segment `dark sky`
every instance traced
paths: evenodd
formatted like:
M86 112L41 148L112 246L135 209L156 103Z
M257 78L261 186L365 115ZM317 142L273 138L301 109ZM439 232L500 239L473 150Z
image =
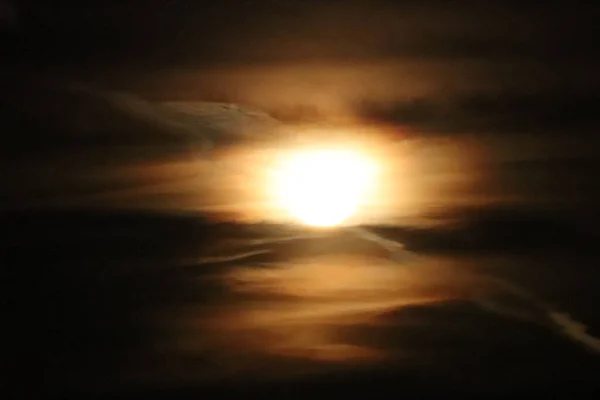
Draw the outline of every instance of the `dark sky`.
M561 1L403 1L281 0L277 1L119 0L78 1L0 0L0 42L5 60L0 69L0 177L2 293L8 293L8 328L13 341L6 361L14 376L27 378L25 384L13 380L17 388L90 386L96 388L123 382L190 382L224 376L250 380L254 377L325 371L345 374L346 367L372 371L361 377L379 391L376 375L405 395L409 385L445 390L443 383L509 392L512 387L548 388L548 382L563 382L571 398L581 382L594 380L598 360L565 339L567 327L582 335L583 325L548 320L570 314L598 336L598 212L598 114L600 87L597 36L600 7L591 2ZM268 136L272 120L250 108L197 105L170 103L162 101L228 101L257 107L286 122L323 122L340 116L388 134L385 149L399 165L385 184L397 189L381 200L404 200L416 189L416 223L403 216L403 202L364 229L399 242L416 261L410 269L392 262L386 250L352 231L335 231L328 237L303 237L310 232L276 223L239 224L240 210L247 206L235 185L253 188L256 159L245 154L263 145L278 150L277 136ZM228 258L257 249L262 251L243 261ZM390 371L407 371L401 386ZM540 308L536 295L552 304ZM329 138L334 130L321 129L318 133Z
M361 110L369 118L424 124L440 129L441 102L450 102L455 120L477 114L491 117L524 109L532 109L536 123L555 118L544 126L564 124L588 125L598 101L599 78L596 72L600 64L595 43L599 7L592 2L539 2L415 1L393 2L363 1L220 1L213 4L188 0L142 1L47 2L24 0L12 2L14 10L4 5L5 52L18 68L41 70L75 79L88 80L161 97L201 100L220 99L245 102L272 109L281 104L305 102L321 109L334 95L337 108L356 108L355 101L376 102ZM522 123L523 117L518 114L516 123L502 121L506 130ZM416 106L406 98L425 100ZM556 117L564 111L573 117Z
M108 63L117 62L148 62L160 64L208 64L224 61L238 62L286 60L303 61L309 59L360 59L418 57L442 59L453 58L471 58L493 60L517 59L560 62L595 61L594 30L598 7L590 3L548 2L542 6L533 2L505 2L485 3L473 1L452 2L430 1L379 2L353 1L220 1L212 4L187 0L117 1L76 2L72 1L47 2L25 0L15 1L23 42L17 47L28 56L56 62Z

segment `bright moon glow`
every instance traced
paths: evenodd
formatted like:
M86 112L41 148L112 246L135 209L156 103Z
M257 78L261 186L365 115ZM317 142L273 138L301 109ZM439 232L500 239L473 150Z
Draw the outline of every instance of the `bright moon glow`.
M313 226L326 227L338 225L348 218L352 216L365 201L373 185L375 178L375 166L368 158L356 152L345 150L314 150L296 153L284 160L276 171L275 191L278 205L285 209L288 214L303 223Z

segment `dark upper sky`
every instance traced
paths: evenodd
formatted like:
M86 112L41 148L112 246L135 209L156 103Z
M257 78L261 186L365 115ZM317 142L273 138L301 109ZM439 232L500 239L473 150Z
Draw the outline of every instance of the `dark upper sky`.
M599 8L591 3L547 2L542 6L532 2L476 2L406 1L402 2L289 0L283 1L222 1L210 3L189 0L113 1L63 1L13 0L17 12L4 11L6 24L18 27L19 35L14 51L20 56L50 63L93 63L210 64L220 62L264 62L280 60L364 59L413 57L438 58L516 59L560 62L595 61L594 32Z
M367 117L445 129L453 122L439 115L451 113L453 119L491 118L495 128L510 129L541 123L542 128L590 125L598 102L600 61L595 44L600 7L591 2L552 1L548 2L516 1L491 2L469 1L388 1L288 0L220 1L211 3L189 0L63 1L3 0L0 16L4 30L4 48L14 66L54 71L71 79L93 76L92 81L117 81L113 88L147 92L162 98L233 101L253 104L272 112L280 106L302 102L320 108L357 108L349 104L361 99L377 102L360 107ZM507 113L517 118L514 123L496 122ZM444 112L444 102L452 104L452 110ZM567 122L555 118L566 114ZM455 129L464 129L462 122Z

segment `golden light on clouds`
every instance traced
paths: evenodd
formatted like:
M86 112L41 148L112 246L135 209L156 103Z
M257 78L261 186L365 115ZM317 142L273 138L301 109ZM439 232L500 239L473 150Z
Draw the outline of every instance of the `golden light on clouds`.
M167 200L172 208L208 213L218 219L252 222L263 221L281 223L293 222L322 227L328 226L384 223L419 224L427 223L427 210L481 200L481 191L476 184L479 180L476 151L468 146L449 140L429 138L415 138L395 129L377 126L351 125L342 127L328 126L288 126L272 139L254 142L248 141L221 150L206 158L193 153L185 157L186 162L176 160L144 171L152 170L154 178L173 177L168 184L137 189L139 194L130 198L137 205L146 204L154 198L158 207L164 207Z
M294 152L283 159L280 165L276 166L272 174L272 189L276 204L281 207L292 217L307 225L324 227L338 225L354 214L372 192L376 184L377 174L377 163L355 150L333 148L335 149L317 149Z
M292 221L319 226L382 224L420 225L430 223L429 210L436 212L443 208L456 207L488 201L482 194L486 169L479 168L480 151L466 139L459 140L419 137L396 128L354 124L339 126L309 125L301 126L293 125L282 127L278 134L265 139L247 140L205 154L193 148L168 156L124 164L75 168L55 162L54 169L44 169L46 175L68 177L69 182L93 181L98 190L67 192L62 197L54 193L50 196L36 193L27 204L46 204L125 208L200 213L214 219L249 223L262 222L288 223ZM13 186L28 191L28 182L35 183L34 179L20 179L24 182Z
M401 333L406 323L411 330L412 322L385 318L406 307L438 304L447 300L459 298L476 287L470 278L446 260L417 259L402 266L390 260L368 256L338 256L330 255L287 260L281 267L263 268L241 264L225 271L217 279L224 289L242 301L231 302L224 299L209 308L193 306L165 312L165 328L177 327L171 341L162 342L168 349L186 354L207 354L207 348L220 350L212 355L222 367L219 372L225 375L256 376L268 372L270 379L293 373L312 373L333 368L351 368L369 365L390 359L411 357ZM384 351L367 337L351 336L358 326L377 327L383 324L400 333L394 340L398 349ZM187 371L195 379L202 373L212 374L213 370L199 371L197 366Z

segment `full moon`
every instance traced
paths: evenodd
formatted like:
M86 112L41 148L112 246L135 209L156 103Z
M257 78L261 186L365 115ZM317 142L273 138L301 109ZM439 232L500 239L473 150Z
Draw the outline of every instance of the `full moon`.
M305 224L318 227L329 227L338 225L356 213L360 206L364 204L374 183L376 172L375 164L367 157L355 151L340 149L328 149L324 150L307 150L295 153L284 159L275 170L274 190L277 204L282 208L293 218Z

